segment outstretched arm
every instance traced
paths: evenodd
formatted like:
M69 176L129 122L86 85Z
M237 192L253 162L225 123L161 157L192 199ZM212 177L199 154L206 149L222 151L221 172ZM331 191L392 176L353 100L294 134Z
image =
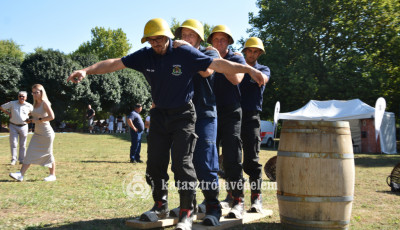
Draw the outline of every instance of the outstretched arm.
M10 116L11 119L11 113L5 109L3 109L0 105L0 110L2 111L9 116Z
M209 68L221 73L224 73L227 78L236 78L229 80L232 82L231 80L238 81L239 84L243 77L241 78L235 75L237 73L248 73L251 77L254 80L260 85L258 86L265 85L268 80L268 78L262 72L247 65L244 65L226 60L224 59L214 59L212 63L210 64Z
M101 61L83 69L75 71L68 77L67 82L71 81L75 83L78 83L83 80L86 76L86 75L99 74L103 74L117 71L126 68L121 59L120 58L117 58L113 59L109 59L102 61Z

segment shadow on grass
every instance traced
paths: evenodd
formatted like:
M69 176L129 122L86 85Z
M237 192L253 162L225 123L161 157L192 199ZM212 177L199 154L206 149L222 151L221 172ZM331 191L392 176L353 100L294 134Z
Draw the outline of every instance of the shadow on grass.
M121 161L123 162L119 161L101 161L89 160L87 161L79 161L82 163L116 163L127 164L127 163L131 164L128 160L126 161Z
M385 194L389 194L393 195L400 196L400 192L394 192L390 191L390 187L389 186L388 190L380 191L376 191L376 192Z
M114 134L116 133L112 134L99 134L102 135L111 135L116 138L118 138L122 140L129 141L129 142L131 141L131 137L129 131L128 133ZM146 135L144 132L142 135L142 143L147 143Z
M70 230L74 229L85 230L100 229L98 230L131 229L136 229L136 228L129 227L124 224L129 219L133 219L134 217L129 218L125 218L107 219L106 220L102 219L98 219L86 221L80 221L59 226L55 226L54 224L47 224L40 226L30 227L24 228L27 230L44 230L42 229L49 230ZM229 228L230 229L266 229L279 230L284 229L280 223L250 223L248 224L242 225ZM164 228L151 228L154 229L166 229ZM173 228L171 225L168 229Z
M393 167L398 163L400 162L400 155L396 155L376 154L362 154L360 155L356 154L355 157L355 164L356 166L365 167L388 167L393 166Z
M50 230L68 230L72 229L87 230L97 229L101 230L120 229L133 229L126 226L125 225L126 220L129 220L126 218L118 218L114 219L97 219L85 221L80 221L67 224L59 226L55 224L45 224L41 226L28 227L24 229L31 230L47 229Z

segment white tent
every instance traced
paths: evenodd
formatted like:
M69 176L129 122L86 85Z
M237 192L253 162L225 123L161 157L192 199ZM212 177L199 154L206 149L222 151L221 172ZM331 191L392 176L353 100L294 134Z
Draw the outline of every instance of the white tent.
M333 121L349 121L353 140L355 144L361 146L361 138L360 119L374 118L375 114L375 108L368 105L358 99L354 99L347 101L341 101L335 100L321 101L311 100L306 105L299 109L291 112L283 113L279 113L278 119L289 120L310 120ZM394 113L389 112L385 112L382 122L380 134L380 139L381 151L388 154L397 154L396 143L396 137L395 118Z

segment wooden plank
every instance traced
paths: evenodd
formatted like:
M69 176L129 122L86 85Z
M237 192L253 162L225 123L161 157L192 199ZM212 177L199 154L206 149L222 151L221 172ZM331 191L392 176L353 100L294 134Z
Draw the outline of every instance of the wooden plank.
M140 229L148 229L164 227L172 226L177 224L178 222L178 218L176 217L169 217L164 219L163 219L156 222L151 222L141 221L137 218L131 220L127 220L126 222L126 226L135 228ZM192 216L194 221L199 220L200 220L205 217L205 213L198 213ZM228 214L229 210L230 209L223 209L222 211L223 215L224 215Z
M268 216L271 216L273 212L271 211L273 210L264 210L263 213L251 213L245 212L244 216L243 214L243 219L236 219L221 217L220 224L219 226L207 226L203 225L200 223L194 223L192 229L195 230L220 230L230 228L234 226L240 225L258 220Z
M127 220L126 222L126 226L127 226L140 229L150 229L154 228L165 227L175 225L178 223L178 218L176 217L170 217L163 219L159 220L156 222L152 222L140 221L139 218L136 218L131 220ZM205 214L203 213L200 213L193 215L193 220L199 220L203 218L204 218Z

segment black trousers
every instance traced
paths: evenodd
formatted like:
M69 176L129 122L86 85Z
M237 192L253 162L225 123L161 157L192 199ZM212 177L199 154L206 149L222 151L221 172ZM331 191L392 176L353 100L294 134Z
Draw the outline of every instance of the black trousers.
M243 179L242 156L242 146L240 134L241 130L242 111L239 103L235 105L221 107L217 107L218 118L217 141L217 147L222 146L223 166L228 184L227 189L232 190L233 197L239 196L243 194L243 190L239 187L243 187Z
M190 193L194 192L197 185L197 178L192 161L193 157L193 153L197 137L195 133L195 128L196 114L192 101L186 105L175 109L166 109L154 108L150 110L151 122L148 139L148 157L146 173L146 181L155 191L166 190L167 182L169 178L167 172L170 156L170 149L173 154L171 154L172 164L172 170L174 173L174 178L179 190L186 190Z
M252 191L259 193L261 188L262 166L259 162L260 142L261 144L260 131L260 119L258 111L243 111L243 114L241 130L241 137L243 144L243 169L246 174L250 177L250 187Z

